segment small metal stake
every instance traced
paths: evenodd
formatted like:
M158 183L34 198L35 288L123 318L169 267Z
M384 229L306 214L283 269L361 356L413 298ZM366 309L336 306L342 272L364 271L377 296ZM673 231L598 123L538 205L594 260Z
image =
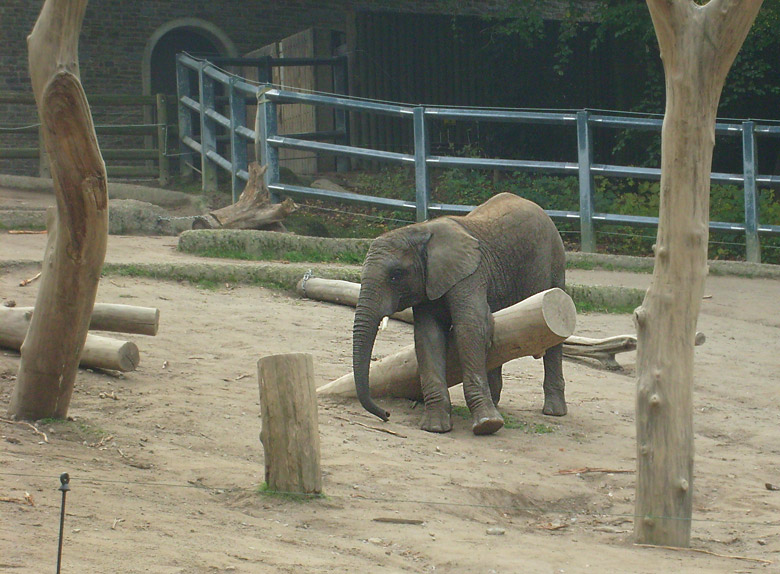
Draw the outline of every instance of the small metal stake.
M60 485L59 489L62 493L61 514L60 518L59 539L59 543L57 561L57 574L60 574L62 549L63 543L63 534L65 514L65 507L66 495L70 488L69 484L70 478L68 473L62 473L60 476L61 487Z

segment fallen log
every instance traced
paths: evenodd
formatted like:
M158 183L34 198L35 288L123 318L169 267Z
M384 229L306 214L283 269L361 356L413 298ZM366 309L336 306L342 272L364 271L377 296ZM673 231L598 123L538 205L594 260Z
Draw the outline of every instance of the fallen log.
M287 231L281 221L298 209L295 203L289 198L278 204L271 203L270 194L263 177L266 167L253 162L249 167L249 177L244 190L236 203L211 212L206 215L195 217L192 224L192 229L217 229L221 228L240 229L260 229L276 231Z
M541 357L547 349L562 342L573 332L576 321L576 311L572 300L562 289L554 288L534 295L514 305L493 314L495 322L493 341L487 357L487 368L492 369L520 356ZM373 397L387 396L414 399L421 399L421 392L414 344L372 364L369 384ZM332 394L346 396L355 396L354 376L350 373L317 389L318 394ZM447 382L450 387L461 383L462 371L455 347L450 345L447 363Z
M563 348L564 355L571 358L587 358L599 360L608 370L618 370L623 369L614 357L618 353L632 351L637 349L637 339L635 335L626 334L601 339L573 336L566 339ZM696 332L695 345L700 346L707 340L702 332Z
M159 323L160 309L154 308L115 304L95 303L88 330L117 332L148 335L153 336L157 334ZM32 317L34 307L17 307L8 309L11 313L28 314Z
M360 290L360 284L352 282L340 280L325 279L312 277L304 277L298 283L296 287L298 294L311 299L340 304L349 306L356 307ZM411 309L406 309L391 315L391 318L403 321L409 323L413 323L413 313Z
M635 335L620 335L601 339L573 336L568 337L563 344L563 355L570 358L587 358L599 360L608 370L619 370L623 367L615 360L615 354L636 350L637 341ZM304 277L297 283L297 292L302 296L312 299L356 307L361 284L347 281L308 277ZM413 314L411 308L391 315L391 318L413 324ZM695 345L700 345L704 343L705 335L697 332Z
M83 368L95 368L127 372L135 370L140 361L140 355L137 345L132 342L118 340L88 333L85 342L78 365ZM19 351L26 336L32 316L32 310L20 314L17 309L0 307L0 346Z

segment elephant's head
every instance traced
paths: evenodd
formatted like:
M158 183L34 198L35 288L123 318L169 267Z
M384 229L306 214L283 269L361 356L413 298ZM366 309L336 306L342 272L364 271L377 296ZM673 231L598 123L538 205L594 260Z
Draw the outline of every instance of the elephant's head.
M465 228L452 218L441 218L431 221L412 225L389 232L379 237L371 244L362 271L360 294L356 309L353 331L353 367L357 396L365 409L384 420L388 420L389 413L374 403L370 396L369 375L371 356L379 324L384 317L403 309L440 298L457 283L475 272L480 262L479 242Z

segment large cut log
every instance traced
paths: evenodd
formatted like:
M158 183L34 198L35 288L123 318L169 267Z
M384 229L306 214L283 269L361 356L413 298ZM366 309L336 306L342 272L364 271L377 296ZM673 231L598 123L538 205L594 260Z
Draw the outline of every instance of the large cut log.
M564 341L563 348L563 354L567 357L598 359L606 368L613 370L622 369L614 357L618 353L636 350L637 343L635 335L619 335L601 339L571 336ZM304 277L297 283L297 291L300 295L311 299L335 303L355 307L359 296L360 284L347 281L308 277ZM406 309L392 315L391 318L413 324L413 313L411 309ZM696 345L704 344L704 334L697 333Z
M271 203L269 190L265 184L263 175L266 170L266 166L260 166L254 161L249 167L249 178L244 190L236 203L195 218L192 225L192 229L216 229L220 228L243 229L261 229L277 231L285 231L282 221L297 209L295 203L289 198L278 204Z
M117 304L95 303L89 326L89 330L105 331L149 335L153 336L157 334L159 323L160 310L156 308L143 307ZM16 307L4 310L5 313L27 315L31 318L35 307Z
M488 353L487 364L489 370L521 356L541 357L547 349L564 341L574 330L576 319L576 311L572 300L562 289L554 288L534 295L514 305L493 314L495 324L492 345ZM422 395L414 344L372 364L369 384L372 396L388 396L413 399L420 399ZM317 393L355 396L354 374L350 373L319 388ZM451 344L447 362L447 386L453 386L461 382L462 373L459 357Z
M89 333L86 337L79 361L79 366L83 368L96 368L126 372L135 370L140 361L140 355L137 345L133 342L117 340ZM33 314L31 309L26 312L20 312L16 309L0 307L0 347L8 348L19 351L27 333Z

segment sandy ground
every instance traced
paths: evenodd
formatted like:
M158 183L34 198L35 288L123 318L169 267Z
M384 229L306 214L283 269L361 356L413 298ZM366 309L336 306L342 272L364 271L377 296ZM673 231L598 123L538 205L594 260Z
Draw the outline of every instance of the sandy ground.
M319 410L324 498L302 502L257 494L264 472L256 360L271 353L308 352L314 356L317 386L350 370L352 310L258 288L230 286L211 291L172 282L106 276L100 283L98 301L159 307L162 323L157 337L127 336L142 349L139 369L121 376L81 370L70 410L71 422L39 422L49 441L25 425L0 422L0 498L23 499L28 492L34 504L0 501L0 572L31 573L55 570L60 506L59 473L70 472L62 571L83 573L344 572L546 573L627 572L780 572L780 492L766 490L765 483L780 484L779 402L780 312L777 280L710 277L699 323L708 341L696 351L695 425L696 445L693 547L722 555L635 547L631 535L635 479L634 352L618 356L624 372L609 372L594 364L565 362L569 416L553 419L542 415L541 361L520 359L507 364L501 411L524 424L487 437L473 437L466 419L456 417L452 433L437 436L418 430L420 411L408 400L380 400L393 414L386 424L364 412L356 401L320 397ZM173 249L176 239L110 238L108 261L182 258ZM578 316L577 335L606 336L634 332L630 316L587 314ZM37 283L21 288L18 283L38 270L34 265L0 270L0 298L33 305ZM45 237L0 235L0 258L40 259ZM574 270L569 281L645 286L650 276ZM4 416L19 362L18 353L0 350L0 416ZM412 342L410 326L392 321L378 341L375 353L380 357ZM615 472L560 473L586 467L607 469ZM464 405L461 390L455 387L454 403Z

